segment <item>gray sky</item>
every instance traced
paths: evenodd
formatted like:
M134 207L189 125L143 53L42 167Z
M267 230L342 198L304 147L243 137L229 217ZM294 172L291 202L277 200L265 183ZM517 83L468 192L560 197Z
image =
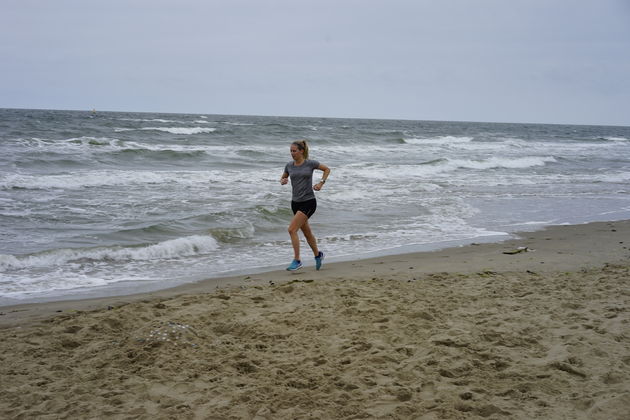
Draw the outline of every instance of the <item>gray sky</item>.
M342 117L630 125L630 0L313 0L233 0L215 1L171 0L0 0L0 108L82 109L230 114Z

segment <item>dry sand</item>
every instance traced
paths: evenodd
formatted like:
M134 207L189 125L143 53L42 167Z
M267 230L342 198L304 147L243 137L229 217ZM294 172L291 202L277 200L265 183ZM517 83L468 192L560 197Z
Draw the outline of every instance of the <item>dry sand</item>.
M511 418L518 419L630 419L630 221L548 228L504 243L467 246L435 252L401 255L328 265L319 273L308 267L297 273L277 272L208 281L152 294L0 308L0 418L34 418L331 419L378 418L407 419ZM503 254L527 246L528 252Z

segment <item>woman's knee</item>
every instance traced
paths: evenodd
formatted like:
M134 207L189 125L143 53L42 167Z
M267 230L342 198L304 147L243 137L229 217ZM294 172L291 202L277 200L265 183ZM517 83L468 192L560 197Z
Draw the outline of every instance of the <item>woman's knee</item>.
M290 235L297 234L301 227L297 220L294 220L288 227L288 232Z
M289 234L295 234L306 225L308 225L308 220L306 216L301 212L297 212L296 214L289 225L288 230Z

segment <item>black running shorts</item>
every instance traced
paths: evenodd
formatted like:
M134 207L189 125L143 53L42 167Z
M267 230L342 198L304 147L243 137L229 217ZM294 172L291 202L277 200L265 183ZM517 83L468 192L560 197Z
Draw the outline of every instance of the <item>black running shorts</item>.
M317 205L316 199L315 198L303 202L299 202L291 201L291 207L294 215L299 211L303 213L309 218L315 213Z

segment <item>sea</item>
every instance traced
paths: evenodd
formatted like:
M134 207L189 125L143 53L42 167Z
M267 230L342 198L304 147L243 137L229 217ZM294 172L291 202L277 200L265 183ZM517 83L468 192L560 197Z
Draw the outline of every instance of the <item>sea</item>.
M291 160L289 150L292 140L307 139L312 157L331 168L330 176L322 191L317 192L318 208L310 223L328 262L341 261L510 239L516 232L538 230L551 225L630 219L630 127L390 120L44 110L0 109L0 305L147 292L210 278L267 271L286 267L293 257L287 229L291 216L291 187L279 183L285 164ZM314 270L311 252L303 241L304 270ZM322 176L316 170L314 183Z

